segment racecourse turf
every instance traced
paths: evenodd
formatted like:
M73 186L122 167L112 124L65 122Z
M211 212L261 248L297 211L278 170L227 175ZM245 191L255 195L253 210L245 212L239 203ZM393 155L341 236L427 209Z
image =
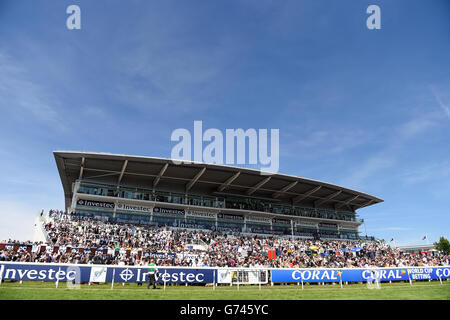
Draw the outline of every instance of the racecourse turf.
M219 286L214 289L209 286L167 286L165 290L161 287L157 290L147 290L145 286L137 286L137 284L115 284L114 289L111 289L111 284L90 285L82 284L79 289L68 289L66 283L60 283L57 289L55 283L45 282L11 282L5 281L0 286L0 300L69 300L73 299L80 300L109 300L113 299L126 300L218 300L352 300L450 300L450 281L444 281L442 285L439 281L416 281L411 285L405 282L397 283L381 283L380 289L368 289L367 284L357 284L343 285L342 289L339 284L315 285L305 285L303 291L299 285L265 285L259 290L258 286L240 286L238 291L237 286Z

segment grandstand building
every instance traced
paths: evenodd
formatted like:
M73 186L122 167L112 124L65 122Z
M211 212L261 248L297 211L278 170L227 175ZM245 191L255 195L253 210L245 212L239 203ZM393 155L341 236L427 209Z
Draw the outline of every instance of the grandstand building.
M356 210L384 201L376 197L328 183L284 174L261 175L260 171L251 169L202 163L176 164L170 159L101 153L62 151L55 151L54 155L64 191L66 210L84 216L93 217L119 223L145 224L171 227L228 231L252 234L281 235L307 238L316 237L334 239L358 239L358 228L364 221L357 216Z

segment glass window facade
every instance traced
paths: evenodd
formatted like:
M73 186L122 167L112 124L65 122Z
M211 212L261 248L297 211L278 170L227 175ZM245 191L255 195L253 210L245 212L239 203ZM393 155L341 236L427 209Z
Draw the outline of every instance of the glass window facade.
M134 188L119 186L121 187L96 184L91 182L81 181L78 193L113 197L129 199L164 202L168 203L192 205L197 206L215 208L225 208L243 210L248 210L303 217L319 218L332 220L351 221L357 221L362 222L362 219L358 219L356 214L352 212L318 208L309 208L290 205L283 205L255 199L242 197L216 197L201 195L197 195L174 193L163 191Z

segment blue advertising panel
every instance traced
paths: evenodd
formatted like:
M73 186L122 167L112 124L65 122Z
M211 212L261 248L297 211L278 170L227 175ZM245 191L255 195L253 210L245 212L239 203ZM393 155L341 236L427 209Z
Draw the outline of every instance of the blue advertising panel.
M10 263L0 262L0 280L31 281L51 281L102 282L135 283L147 282L148 278L147 267L92 265L41 264L37 263ZM436 280L450 278L450 267L419 267L397 268L340 269L271 269L271 282L333 282L346 281L351 282L372 281L377 280L381 281ZM217 269L211 268L176 268L158 267L158 274L157 279L159 283L180 283L203 284L217 282Z
M283 269L271 271L272 278L272 282L333 282L346 281L350 282L369 281L377 280L382 281L423 280L429 279L433 280L450 278L450 267L410 267L406 268L389 268L367 269Z
M91 271L91 266L58 265L44 264L30 264L24 263L22 264L0 264L0 275L2 280L31 281L72 281L89 282Z
M63 282L68 281L91 282L112 282L127 283L136 283L148 281L147 267L114 267L103 265L69 265L35 264L0 263L0 277L2 280L31 281L59 281ZM159 283L214 283L216 269L186 268L168 268L158 267L158 275L157 279Z
M160 283L201 283L205 284L214 282L214 273L217 270L211 269L206 269L178 268L174 269L170 268L158 267L157 281ZM121 267L108 270L106 278L106 282L112 282L113 276L114 274L114 282L126 283L129 282L146 282L148 277L147 268L131 268Z

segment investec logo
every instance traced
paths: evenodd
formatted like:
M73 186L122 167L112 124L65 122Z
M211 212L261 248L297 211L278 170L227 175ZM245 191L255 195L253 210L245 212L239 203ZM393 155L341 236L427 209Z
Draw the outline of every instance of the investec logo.
M226 129L225 134L225 145L224 142L224 135L219 129L211 128L203 132L202 121L194 121L193 144L192 149L192 136L190 131L183 128L179 128L173 131L171 137L171 142L179 142L171 149L171 156L174 164L197 162L202 162L214 164L247 165L259 165L261 174L266 175L278 172L279 166L279 129L270 129L270 146L268 140L268 129L257 129L250 128L245 131L241 128L237 129ZM203 148L204 142L208 144ZM248 148L248 155L245 153ZM245 143L248 139L248 145Z
M204 282L205 278L204 273L192 273L180 271L175 271L170 273L166 271L159 276L163 282L171 282L194 283L200 283ZM145 269L134 269L127 268L120 272L119 276L123 282L127 282L131 281L136 274L136 282L146 282L148 274Z
M119 204L121 203L117 204L117 209L121 210L134 211L138 211L147 213L151 213L153 211L153 207L139 206L130 205L126 204Z
M77 202L77 204L83 206L98 207L105 208L114 209L115 205L114 203L97 201L93 201L89 200L79 199Z
M129 281L133 278L134 274L132 270L128 268L122 271L119 276L124 282L128 282Z
M35 270L37 269L27 269L11 268L7 268L5 272L4 280L31 280L54 281L58 280L61 281L69 281L76 280L77 273L75 270L67 271L63 270L47 269Z

